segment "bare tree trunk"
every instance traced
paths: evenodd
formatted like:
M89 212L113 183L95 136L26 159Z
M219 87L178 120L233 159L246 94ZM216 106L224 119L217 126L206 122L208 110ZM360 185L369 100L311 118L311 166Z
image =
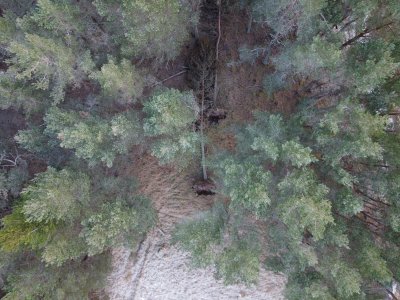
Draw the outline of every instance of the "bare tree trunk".
M382 29L393 24L393 22L389 22L389 23L384 24L373 29L369 29L367 28L358 34L341 45L340 49L342 49L349 45L350 45L359 39L372 32L381 30Z
M218 36L216 44L215 66L215 70L214 87L214 92L213 103L215 104L217 100L218 90L218 69L219 51L219 47L221 35L221 5L220 1L217 1L218 7Z
M203 71L202 78L202 84L201 103L201 122L200 126L201 140L202 163L203 179L206 180L208 179L206 167L205 147L204 138L204 134L203 130L204 124L204 111L205 91L205 84L204 73Z

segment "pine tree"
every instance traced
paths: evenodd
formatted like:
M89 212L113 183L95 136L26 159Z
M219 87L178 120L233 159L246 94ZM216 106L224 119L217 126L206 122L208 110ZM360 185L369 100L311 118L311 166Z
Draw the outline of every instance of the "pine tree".
M71 43L71 39L75 39L84 29L83 22L84 20L81 16L77 5L73 5L67 0L58 1L48 0L38 0L36 8L32 14L23 21L28 22L33 22L44 29L51 32L56 35L64 38L67 43Z
M66 169L59 171L49 167L46 172L38 174L33 181L31 185L24 189L22 194L25 196L25 202L23 205L23 211L28 222L65 222L70 222L80 215L87 205L90 198L90 181L88 177L83 174L76 173Z
M86 299L91 292L102 289L106 283L106 275L110 269L111 262L109 255L101 255L89 258L85 260L71 261L61 267L47 267L35 258L34 254L25 252L16 257L19 267L11 271L6 287L8 292L4 299L27 299L31 298L60 299L70 298L75 299Z
M152 153L163 163L169 163L179 158L183 164L191 157L198 153L200 146L200 139L198 133L194 132L192 128L194 123L198 117L199 109L192 92L183 92L173 89L156 92L148 101L144 103L144 111L147 115L144 121L144 135L152 137L160 137L152 146Z
M100 85L101 85L105 95L112 98L117 102L122 104L135 102L142 94L143 90L143 80L139 73L136 71L134 66L127 60L123 59L120 64L116 64L113 58L109 57L108 63L103 65L100 71L92 73L90 77L99 81Z
M1 250L9 252L17 252L23 247L30 249L35 249L42 248L45 244L54 234L56 227L53 222L44 223L26 222L26 218L22 206L14 206L13 213L7 216L2 219L3 228L0 232Z
M272 184L272 180L270 172L267 172L260 166L255 165L254 161L249 160L245 161L241 161L237 159L227 156L229 157L218 159L218 163L216 167L219 177L223 180L224 194L230 197L233 205L237 204L238 205L243 206L257 213L255 214L264 212L271 201L270 197L269 188Z
M225 247L216 260L216 274L217 278L223 278L225 284L244 283L248 285L252 283L256 283L258 279L260 267L260 263L259 259L260 255L260 250L257 242L251 241L250 237L235 240L227 247Z
M198 215L196 219L190 220L177 226L174 232L173 241L180 244L183 249L190 252L192 256L192 261L195 266L205 266L210 265L215 262L216 256L214 249L216 244L220 244L227 215L224 207L222 203L216 202L211 211L204 212L203 214Z
M92 215L82 223L83 229L81 235L85 240L88 245L88 254L91 256L104 252L105 249L118 244L122 244L127 237L130 231L135 229L138 225L138 223L136 212L133 208L130 208L123 204L119 198L113 203L105 203L101 208L100 212Z
M35 89L51 91L51 95L55 103L59 103L63 100L66 86L70 84L77 84L77 77L80 72L88 71L91 67L90 56L87 52L78 59L74 55L74 51L56 40L42 37L34 34L26 34L23 42L12 41L7 49L14 55L10 60L11 65L10 72L16 74L16 79L26 82L30 82ZM77 69L75 68L80 65L83 67Z
M155 58L159 62L171 60L179 54L181 46L188 39L188 28L190 25L190 10L179 1L175 0L170 1L162 0L153 0L149 1L137 0L132 1L124 0L121 4L117 5L111 1L101 0L96 0L94 3L101 15L105 15L111 20L121 19L125 38L122 44L122 49L125 55L128 56L133 54L140 57L149 58Z
M92 166L100 162L104 163L110 168L117 154L126 154L130 147L140 142L140 134L141 130L139 121L134 113L128 113L117 115L111 120L106 120L94 115L87 115L84 113L80 113L73 111L64 111L57 108L51 108L45 117L45 121L47 125L46 133L54 135L60 140L60 146L69 149L75 149L75 153L77 157L86 159Z
M104 178L101 174L91 173L92 181L87 174L69 169L59 171L49 168L46 172L39 174L23 192L19 204L15 206L12 213L3 219L4 226L0 232L0 239L2 243L2 250L14 253L17 257L21 253L32 253L31 263L27 270L24 261L14 261L18 268L14 278L10 278L10 292L7 297L19 296L34 297L45 295L52 297L60 293L64 295L80 295L86 298L91 288L98 287L97 282L77 283L77 279L92 278L91 273L102 271L96 265L97 257L101 257L109 248L121 245L132 245L141 240L143 236L155 223L155 215L149 200L141 196L127 196L134 193L133 185L116 178ZM36 275L29 273L37 267L39 271ZM37 284L26 284L25 277ZM81 263L85 264L86 272L80 269ZM72 275L76 272L81 272L77 278ZM102 179L96 181L96 176ZM79 266L74 263L80 261ZM122 196L130 198L119 198ZM100 277L106 275L102 273Z
M394 75L400 64L395 62L392 56L392 52L394 48L394 45L388 43L381 39L374 39L369 41L360 43L355 43L349 50L347 54L346 63L348 75L349 78L353 77L353 85L356 92L361 93L369 93L383 84L386 80Z

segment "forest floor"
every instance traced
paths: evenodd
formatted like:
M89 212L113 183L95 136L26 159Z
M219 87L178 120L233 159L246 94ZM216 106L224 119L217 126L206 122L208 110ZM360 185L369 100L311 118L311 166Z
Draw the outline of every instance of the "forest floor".
M217 196L198 196L191 187L200 172L200 162L197 169L178 170L168 166L159 166L155 158L145 153L145 155L132 155L133 162L122 171L124 176L133 176L139 179L139 192L150 198L158 214L158 224L147 236L136 252L123 248L113 249L113 270L109 277L107 292L111 299L141 299L145 300L156 299L170 300L225 299L272 299L277 300L282 299L286 278L282 275L261 270L258 284L248 287L241 285L233 285L227 286L213 277L213 268L196 269L191 266L190 256L171 243L171 233L176 224L211 207ZM232 124L251 122L253 110L269 111L292 112L296 99L290 94L279 95L272 100L263 92L262 81L270 68L261 64L231 64L239 60L238 48L246 43L249 47L261 44L265 36L265 29L255 27L247 34L248 17L244 12L240 14L225 13L221 17L221 36L217 69L218 75L218 97L213 106L227 110L227 118L216 125L210 125L205 129L209 142L209 151L216 149L233 149L235 141L229 130ZM186 56L191 54L189 45L177 59L158 71L156 76L159 81L180 72L185 66ZM182 74L164 82L165 86L186 90L188 86L185 75Z
M139 157L135 156L132 167L127 166L123 172L125 176L134 176L139 179L139 192L145 195L151 199L158 214L158 224L147 236L136 253L126 248L113 249L113 270L109 278L107 293L111 299L175 300L226 299L251 299L276 300L283 299L282 293L285 282L284 276L270 272L262 271L258 285L250 287L242 285L233 285L227 286L213 278L213 268L197 269L191 267L189 254L182 251L171 243L171 233L175 225L189 217L210 208L214 200L214 196L197 196L192 189L193 176L181 171L168 167L159 166L156 159L148 155Z

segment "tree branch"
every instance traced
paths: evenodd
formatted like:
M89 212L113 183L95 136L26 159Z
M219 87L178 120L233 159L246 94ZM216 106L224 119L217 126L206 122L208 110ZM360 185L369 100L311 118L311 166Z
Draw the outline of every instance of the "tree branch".
M373 29L369 29L367 28L358 34L341 45L340 50L341 48L341 50L347 46L348 46L353 43L359 39L372 32L377 31L393 24L393 21L390 22L385 24L384 24Z

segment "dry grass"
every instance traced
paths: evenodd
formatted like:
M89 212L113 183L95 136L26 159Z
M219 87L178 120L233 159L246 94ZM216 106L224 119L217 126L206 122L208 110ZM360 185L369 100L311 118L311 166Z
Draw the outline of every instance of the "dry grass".
M208 209L212 205L213 197L201 196L197 196L191 187L196 177L191 175L199 170L188 169L184 170L177 169L167 166L159 166L157 159L148 154L145 154L135 159L131 170L126 170L139 179L139 193L143 194L151 199L159 217L159 221L158 226L164 230L168 229L182 219L189 216L193 213Z
M158 213L159 220L157 226L150 232L145 240L135 252L125 248L118 248L113 250L113 271L110 275L107 292L111 299L178 300L217 299L227 300L234 299L266 299L276 300L283 299L282 292L286 280L283 276L264 271L260 272L260 282L257 286L249 287L238 285L225 286L222 282L215 280L213 276L213 268L199 269L193 269L190 265L190 256L170 243L171 231L177 223L203 210L210 208L216 196L197 196L191 188L194 177L190 174L192 170L180 170L164 166L159 166L156 159L147 154L135 156L131 165L127 165L120 175L127 176L136 176L139 180L139 192L149 197Z

